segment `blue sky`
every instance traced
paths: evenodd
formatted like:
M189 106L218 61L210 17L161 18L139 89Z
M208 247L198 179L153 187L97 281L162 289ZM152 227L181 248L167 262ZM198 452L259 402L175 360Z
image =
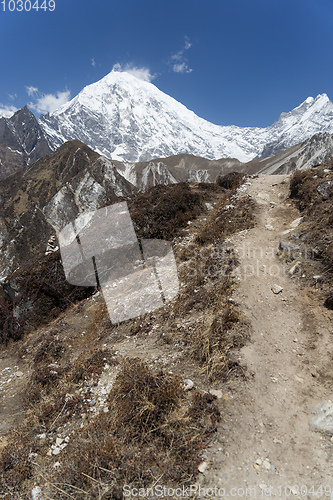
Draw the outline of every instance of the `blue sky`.
M10 12L6 1L6 12L0 2L0 109L17 109L26 104L38 115L41 111L51 110L79 92L83 87L100 79L114 68L136 70L138 75L151 81L161 90L181 102L200 116L216 124L247 126L266 126L272 124L282 111L289 111L307 98L324 92L333 99L333 0L69 0L55 0L55 11Z

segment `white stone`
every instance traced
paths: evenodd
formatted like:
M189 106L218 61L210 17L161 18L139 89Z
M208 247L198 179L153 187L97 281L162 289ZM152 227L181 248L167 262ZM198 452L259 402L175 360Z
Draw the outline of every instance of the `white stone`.
M212 389L209 391L214 397L215 395L218 399L222 399L223 395L223 394L222 390L216 390Z
M203 462L199 465L198 470L200 473L204 473L207 469L208 467L208 463L209 462L205 461Z
M280 286L276 284L272 285L271 289L274 294L278 294L282 292L283 291L283 287Z
M314 409L312 413L316 414L310 421L312 426L315 431L329 432L333 432L333 403L329 400L323 402L318 404Z
M184 386L183 384L184 390L189 390L193 389L194 385L193 381L189 379L185 379L184 382Z
M37 486L33 488L31 493L32 495L32 500L41 500L41 498L42 492L40 487L38 486Z
M296 228L303 220L303 217L298 217L300 218L295 219L290 225L292 228Z

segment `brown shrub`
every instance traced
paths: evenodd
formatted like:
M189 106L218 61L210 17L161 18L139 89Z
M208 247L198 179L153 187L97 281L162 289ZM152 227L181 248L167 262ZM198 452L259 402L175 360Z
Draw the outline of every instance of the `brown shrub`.
M245 319L236 306L229 304L225 304L224 308L220 306L223 311L213 316L209 326L204 330L197 330L194 334L191 340L191 346L192 354L199 362L207 376L212 381L218 379L227 380L231 367L229 355L230 350L234 348L239 348L244 346L249 337L249 324Z
M66 279L60 259L59 251L48 256L42 257L38 256L27 262L25 266L14 272L7 280L17 292L12 305L7 303L0 306L0 330L4 332L0 338L4 342L8 342L9 338L17 340L32 329L48 322L56 317L70 305L92 295L95 291L95 287L80 287L69 284ZM13 315L15 309L15 320Z
M1 452L0 457L0 489L1 493L5 494L4 498L15 498L12 492L20 492L20 487L32 474L32 469L31 462L28 454L35 451L31 445L30 436L21 431L15 431L9 444L7 444Z
M188 221L194 218L203 210L202 203L202 199L199 193L193 191L188 184L182 183L169 186L159 185L150 189L146 192L137 195L128 200L129 210L133 220L138 237L143 238L160 238L168 240L172 239L182 227L186 226Z
M255 205L253 201L250 197L246 196L238 198L229 193L224 195L214 211L210 216L207 221L202 227L197 234L194 241L200 245L218 242L222 242L225 237L236 232L253 227L254 221L254 209Z
M297 170L291 178L290 187L290 197L297 200L297 204L302 213L305 217L307 222L306 228L307 238L307 243L312 245L315 250L313 253L318 258L322 260L329 274L333 272L333 200L332 196L325 200L318 191L318 186L324 182L333 180L332 174L327 175L321 166L301 172Z
M190 395L183 390L182 381L176 376L160 372L154 373L140 359L125 359L117 376L113 388L108 396L109 411L101 413L84 429L77 432L63 453L62 468L61 472L50 477L50 486L55 499L65 498L69 494L75 495L75 499L92 498L121 498L121 491L124 484L143 487L154 483L157 477L163 476L163 484L185 484L196 479L199 453L209 437L216 429L216 421L221 417L212 396Z
M235 171L229 173L225 175L221 175L221 173L216 179L216 184L219 186L229 190L234 189L238 187L243 183L246 176L244 173L236 172Z

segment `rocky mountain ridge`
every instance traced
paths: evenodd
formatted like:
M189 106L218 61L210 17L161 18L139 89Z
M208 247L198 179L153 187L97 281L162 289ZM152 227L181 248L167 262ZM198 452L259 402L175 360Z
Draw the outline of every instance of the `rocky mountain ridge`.
M317 135L270 158L253 160L247 163L242 163L235 159L210 160L186 154L157 159L147 162L131 163L115 161L100 155L79 141L71 141L63 145L53 153L44 157L0 182L0 247L1 251L0 268L0 277L4 277L30 254L45 252L50 238L56 237L57 232L83 212L93 211L105 204L160 184L165 185L183 182L215 182L218 175L236 171L251 174L263 173L270 174L288 173L296 168L302 170L329 160L333 155L333 136L327 133Z
M9 118L0 117L0 179L9 175L19 169L36 161L43 156L52 152L52 150L37 120L32 112L26 106L15 113Z

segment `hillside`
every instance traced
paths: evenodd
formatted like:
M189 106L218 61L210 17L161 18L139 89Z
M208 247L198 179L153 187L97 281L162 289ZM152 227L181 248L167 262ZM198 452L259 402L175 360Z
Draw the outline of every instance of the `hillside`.
M179 294L163 306L140 317L117 324L111 324L100 289L66 286L58 251L37 258L15 272L9 281L17 291L13 308L21 326L4 322L13 307L7 293L0 318L8 332L1 354L2 419L1 486L4 494L30 499L32 492L52 498L122 498L124 484L134 487L199 485L203 488L226 488L225 498L232 498L231 488L241 486L255 489L257 497L271 486L272 495L279 496L279 487L291 486L293 495L297 496L297 484L318 486L330 483L333 447L329 403L333 375L331 363L332 279L332 170L330 164L287 176L261 176L247 179L235 173L219 180L219 184L184 184L157 186L127 198L138 238L163 238L172 242L180 284ZM15 330L17 340L8 340ZM14 417L20 422L13 427Z

